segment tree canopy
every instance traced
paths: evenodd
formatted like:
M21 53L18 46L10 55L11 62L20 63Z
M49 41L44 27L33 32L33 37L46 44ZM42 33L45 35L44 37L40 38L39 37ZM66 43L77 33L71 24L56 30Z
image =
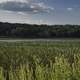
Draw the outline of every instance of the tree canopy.
M0 22L0 38L80 38L80 25L38 25L34 24L32 25L28 24L24 24L14 23L15 24L11 23L4 23Z

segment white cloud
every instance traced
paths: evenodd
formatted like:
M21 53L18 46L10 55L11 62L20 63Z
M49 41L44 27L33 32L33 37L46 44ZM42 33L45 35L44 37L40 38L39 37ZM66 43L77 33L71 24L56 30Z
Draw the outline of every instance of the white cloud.
M30 2L32 0L0 0L0 3L5 2L11 1L22 2Z
M37 11L39 10L43 12L48 12L52 10L53 10L55 9L46 5L42 2L40 3L33 3L29 6L33 9L34 9L35 12L39 12Z
M67 8L68 11L72 11L74 9L72 8Z
M17 14L24 15L26 14L23 12L17 12Z

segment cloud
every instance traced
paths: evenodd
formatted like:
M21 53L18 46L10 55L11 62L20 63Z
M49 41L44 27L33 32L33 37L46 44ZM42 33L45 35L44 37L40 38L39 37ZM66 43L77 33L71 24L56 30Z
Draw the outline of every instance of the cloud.
M68 11L72 11L74 9L72 8L67 8Z
M54 10L54 8L47 6L42 2L40 3L34 3L29 0L19 0L13 1L15 0L12 0L8 1L4 1L0 3L0 9L14 12L16 12L20 13L18 12L23 13L40 13L49 12L53 10Z
M0 0L0 3L10 1L22 2L29 2L33 0Z

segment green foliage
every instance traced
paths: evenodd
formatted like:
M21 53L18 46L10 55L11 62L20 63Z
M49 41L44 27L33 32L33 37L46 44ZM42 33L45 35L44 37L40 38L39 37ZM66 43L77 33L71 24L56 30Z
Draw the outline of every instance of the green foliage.
M80 78L80 41L62 41L64 42L59 41L59 42L54 41L52 42L10 42L12 43L4 42L0 42L0 80L79 80Z
M80 25L36 25L22 24L17 24L5 23L1 23L0 21L0 38L80 38Z

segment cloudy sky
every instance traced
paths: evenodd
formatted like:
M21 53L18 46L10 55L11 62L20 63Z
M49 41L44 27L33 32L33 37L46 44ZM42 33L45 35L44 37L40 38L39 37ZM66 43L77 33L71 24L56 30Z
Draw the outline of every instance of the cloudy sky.
M80 24L80 0L0 0L0 21L6 22L19 23L23 23L38 24Z

